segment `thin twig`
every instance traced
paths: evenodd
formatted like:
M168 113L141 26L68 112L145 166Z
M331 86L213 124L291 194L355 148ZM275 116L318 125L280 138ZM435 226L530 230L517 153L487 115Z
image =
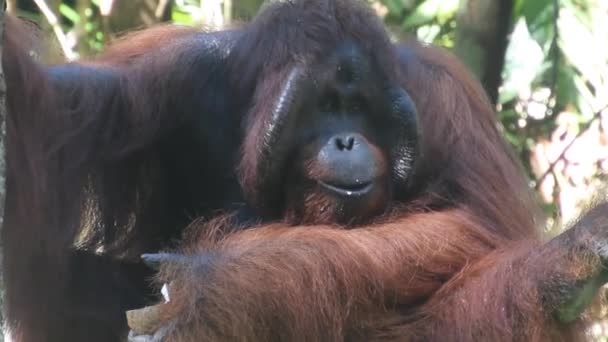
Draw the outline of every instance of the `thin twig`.
M554 172L554 169L558 162L563 161L565 156L568 151L573 145L591 126L593 122L599 118L604 110L608 109L608 105L605 106L594 114L594 115L577 134L566 146L555 160L551 162L547 170L543 174L536 182L535 189L538 190L546 177L550 174Z
M71 48L69 41L66 35L60 26L59 21L57 17L49 7L44 0L33 0L38 7L49 23L52 27L61 47L63 52L65 56L68 60L74 60L77 56Z
M559 35L559 19L560 13L559 0L553 0L553 7L554 11L553 16L553 21L552 23L554 31L550 47L551 51L551 59L552 67L549 86L550 92L548 99L550 101L555 96L556 92L557 85L559 78L559 71L560 53L558 45ZM546 111L546 116L551 118L556 115L555 105L557 104L557 100L552 107L549 102Z

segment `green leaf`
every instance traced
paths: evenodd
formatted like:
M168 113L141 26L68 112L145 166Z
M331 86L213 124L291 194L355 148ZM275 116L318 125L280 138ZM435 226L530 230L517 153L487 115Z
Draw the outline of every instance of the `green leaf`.
M523 90L530 88L533 82L537 77L542 69L544 57L544 52L537 42L532 39L524 18L520 18L516 24L507 49L505 57L505 65L503 71L503 83L499 97L499 103L505 103L515 98L514 94L517 94Z
M172 13L172 21L177 24L192 25L195 21L191 14L182 12L177 10L173 10Z
M577 75L575 70L571 66L563 65L558 68L558 77L556 85L556 109L566 108L568 106L572 105L576 106L578 102L578 97L579 97L575 80L580 80L580 76Z
M514 12L516 16L523 16L530 25L531 26L535 26L540 18L542 17L543 12L550 10L552 11L554 2L553 0L521 0L516 3Z
M63 3L62 2L59 6L59 11L60 13L74 24L78 23L80 20L80 15L73 9L69 6Z
M441 5L441 0L427 0L422 3L415 8L412 13L407 16L402 23L402 27L405 31L428 23L432 21L436 16Z
M440 3L438 10L437 8L436 16L441 22L445 22L455 17L458 10L459 4L459 0L445 0Z
M603 78L608 72L606 65L606 60L608 56L608 52L604 47L604 38L598 36L593 32L571 11L563 10L559 22L560 38L559 45L568 62L574 66L583 78L584 82L589 84L591 88L584 86L593 94L592 89L600 89L604 86L605 82Z
M399 0L385 0L384 3L388 9L391 15L400 15L404 9L403 3Z

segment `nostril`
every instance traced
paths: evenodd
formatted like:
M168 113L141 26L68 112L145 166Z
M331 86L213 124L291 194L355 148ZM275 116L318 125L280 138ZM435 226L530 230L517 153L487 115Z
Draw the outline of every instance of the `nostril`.
M349 136L348 138L347 136L347 147L345 147L349 150L353 150L352 149L354 145L354 138Z
M343 139L341 138L336 138L335 141L336 147L341 151L345 149L345 145Z
M353 149L355 140L354 137L350 136L345 136L347 137L339 137L335 139L336 146L340 151L349 150L349 151Z

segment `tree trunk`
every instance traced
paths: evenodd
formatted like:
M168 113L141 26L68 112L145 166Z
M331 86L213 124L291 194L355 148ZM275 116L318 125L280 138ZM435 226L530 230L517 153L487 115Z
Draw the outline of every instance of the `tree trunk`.
M15 13L17 6L17 0L8 0L7 3L7 12L10 13Z
M493 103L496 103L498 96L498 89L502 82L501 76L504 64L506 48L508 42L507 37L512 24L513 0L462 0L457 17L455 48L455 52L478 77Z

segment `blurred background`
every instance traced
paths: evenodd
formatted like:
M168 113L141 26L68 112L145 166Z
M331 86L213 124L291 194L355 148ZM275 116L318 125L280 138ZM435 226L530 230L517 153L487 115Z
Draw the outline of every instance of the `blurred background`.
M533 188L544 206L547 217L546 230L549 235L559 233L565 223L571 221L606 179L608 163L608 0L368 0L383 19L395 39L411 34L424 41L446 47L459 56L482 83L496 107L500 128L524 164ZM8 0L8 12L31 19L56 40L56 48L65 58L73 60L102 51L104 46L127 31L165 22L216 29L237 24L254 17L264 0ZM599 305L592 313L597 321L591 332L596 341L608 341L608 305Z

